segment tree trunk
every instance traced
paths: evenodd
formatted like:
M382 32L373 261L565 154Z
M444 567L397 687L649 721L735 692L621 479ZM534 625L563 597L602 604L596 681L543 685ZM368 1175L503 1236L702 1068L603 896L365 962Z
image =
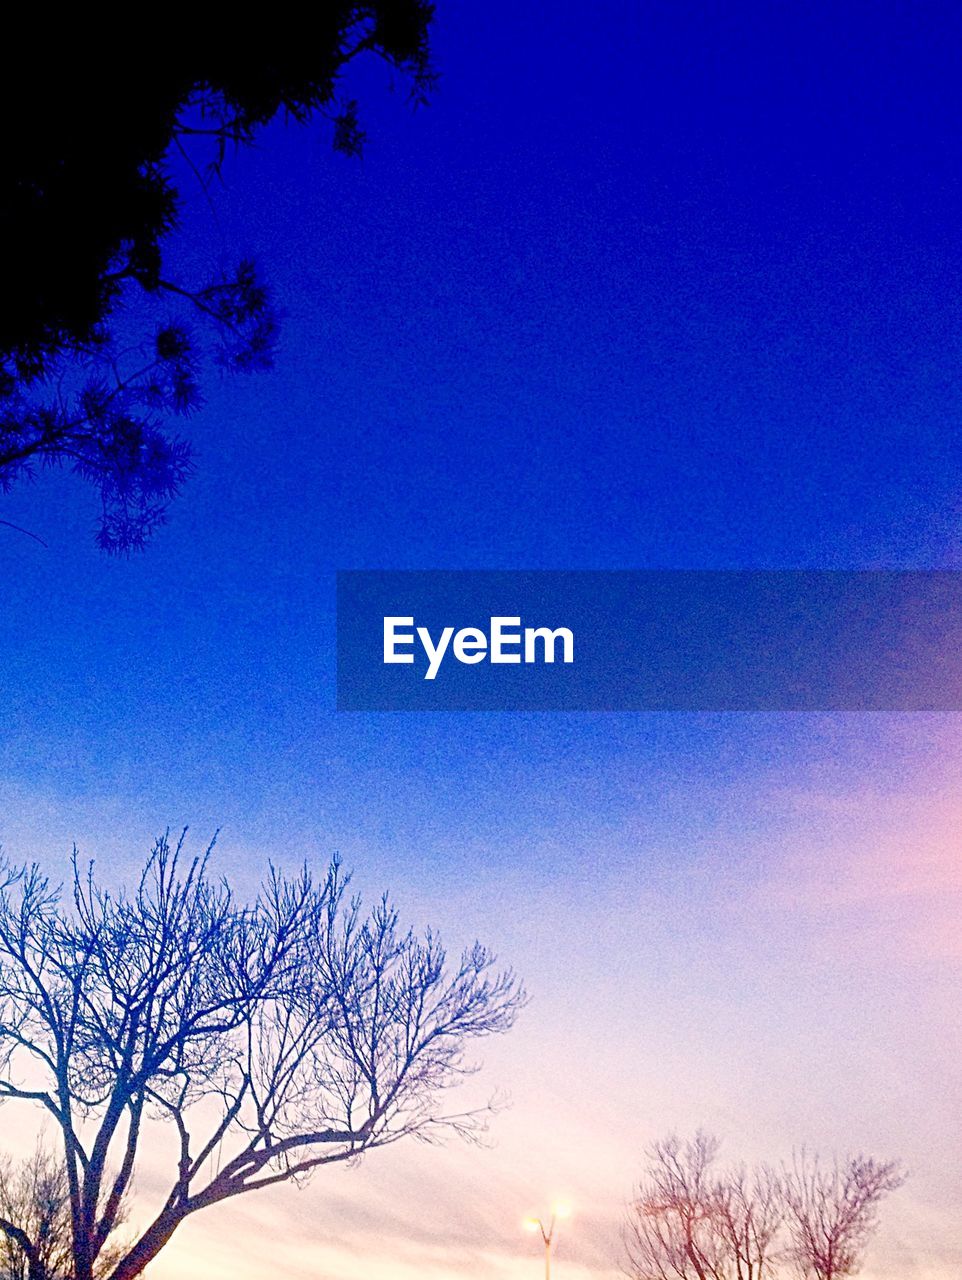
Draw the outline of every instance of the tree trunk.
M134 1280L157 1255L169 1240L185 1215L180 1212L168 1212L160 1214L132 1248L121 1260L111 1274L109 1280Z

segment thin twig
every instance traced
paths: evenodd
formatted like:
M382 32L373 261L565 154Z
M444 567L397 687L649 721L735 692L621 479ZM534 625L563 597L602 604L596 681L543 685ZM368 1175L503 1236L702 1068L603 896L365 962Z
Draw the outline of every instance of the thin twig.
M49 544L42 538L38 535L11 522L4 519L0 519L0 524L22 533L38 542L45 548L49 549Z

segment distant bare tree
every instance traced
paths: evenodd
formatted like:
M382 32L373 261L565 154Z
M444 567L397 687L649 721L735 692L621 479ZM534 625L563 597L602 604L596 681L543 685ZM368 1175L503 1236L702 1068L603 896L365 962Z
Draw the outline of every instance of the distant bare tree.
M429 1140L448 1131L475 1134L491 1109L449 1115L439 1106L439 1094L473 1068L464 1059L469 1041L510 1028L524 996L511 972L493 973L491 956L476 943L450 971L438 938L403 932L386 897L367 915L345 896L345 879L336 861L320 884L306 871L290 879L272 870L254 902L238 904L227 884L209 879L206 855L184 864L181 839L173 849L165 838L157 842L134 891L107 892L74 860L72 904L34 867L0 869L0 1097L38 1108L60 1133L69 1212L70 1280L133 1280L157 1256L186 1217L232 1196L300 1176L410 1135ZM104 1271L103 1262L141 1155L149 1118L166 1118L176 1133L177 1156L166 1196L144 1228ZM27 1258L30 1280L44 1280L41 1230L0 1217L0 1230Z
M66 1166L41 1144L31 1157L17 1162L8 1156L0 1158L0 1218L5 1226L0 1226L0 1280L70 1280L72 1273L70 1194ZM113 1240L98 1258L94 1273L98 1278L107 1276L120 1257L121 1244ZM125 1215L122 1209L117 1216L117 1228L122 1225Z
M783 1182L788 1225L791 1239L790 1254L802 1275L818 1280L834 1280L855 1274L860 1268L866 1245L877 1225L879 1205L884 1196L902 1186L904 1175L898 1163L859 1156L824 1166L816 1156L809 1157L804 1152L796 1156L791 1168L785 1171Z
M45 1280L59 1280L67 1275L70 1243L69 1195L65 1167L54 1160L42 1147L38 1147L33 1156L19 1163L6 1156L0 1162L0 1254L0 1279L5 1280L35 1280L39 1275ZM32 1258L28 1242L37 1242Z
M785 1218L785 1212L781 1181L771 1168L763 1165L749 1170L742 1166L726 1173L715 1183L714 1198L717 1229L728 1251L732 1273L736 1280L764 1280L773 1270L777 1253L778 1236Z
M671 1136L648 1149L649 1163L630 1208L623 1234L627 1274L635 1280L769 1280L781 1262L793 1262L807 1280L839 1280L858 1271L864 1249L876 1225L878 1203L904 1180L897 1164L858 1157L826 1167L802 1154L781 1175L767 1165L718 1170L718 1139L700 1130L690 1142Z
M729 1252L719 1220L714 1169L720 1143L714 1137L699 1130L693 1139L684 1143L674 1135L654 1144L648 1151L649 1164L631 1208L625 1231L625 1245L628 1258L628 1274L640 1280L727 1280L731 1273Z

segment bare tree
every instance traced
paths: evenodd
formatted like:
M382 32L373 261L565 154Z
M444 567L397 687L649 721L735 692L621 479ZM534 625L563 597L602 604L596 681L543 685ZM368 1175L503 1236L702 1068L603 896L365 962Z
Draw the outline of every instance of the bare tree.
M876 1225L879 1201L904 1181L898 1164L859 1156L825 1167L815 1157L797 1156L791 1169L778 1173L766 1165L717 1170L718 1140L700 1130L690 1142L671 1136L648 1149L649 1165L630 1208L623 1235L627 1261L625 1269L634 1280L769 1280L781 1262L793 1262L809 1280L836 1280L859 1270L864 1249Z
M791 1244L789 1253L802 1275L819 1280L830 1280L855 1274L860 1268L866 1245L877 1225L879 1205L884 1196L902 1186L904 1175L898 1163L858 1156L824 1166L816 1156L810 1157L802 1152L784 1174L784 1193Z
M452 1130L471 1137L483 1126L488 1110L449 1115L440 1107L439 1094L473 1069L464 1057L470 1041L510 1028L524 996L512 973L494 973L490 955L476 943L451 970L437 936L400 932L396 913L385 897L367 916L345 893L346 880L336 861L320 884L306 870L291 879L272 869L254 902L237 903L228 885L208 877L208 855L185 862L182 839L172 848L165 837L157 842L134 891L108 892L73 859L72 903L34 867L0 869L0 1097L38 1108L59 1132L67 1183L71 1280L96 1280L142 1153L144 1130L157 1117L173 1126L177 1153L165 1200L105 1273L109 1280L132 1280L157 1256L186 1217L232 1196L305 1175L325 1164L355 1160L364 1152L410 1135L429 1140ZM24 1252L31 1280L44 1277L37 1231L0 1217L0 1231Z
M47 1280L58 1280L66 1275L69 1261L69 1196L65 1168L39 1145L31 1158L17 1163L7 1156L0 1161L0 1217L8 1228L0 1238L0 1277L4 1280L24 1280L41 1275ZM37 1245L34 1257L30 1258L19 1237L20 1232Z
M716 1227L729 1255L731 1271L736 1280L764 1280L774 1270L779 1233L784 1221L785 1213L781 1182L776 1172L763 1164L750 1170L742 1166L726 1173L716 1182L714 1190L715 1220Z
M683 1143L675 1134L655 1144L648 1150L649 1164L630 1211L624 1234L629 1274L639 1280L727 1280L731 1273L729 1252L719 1221L714 1170L719 1144L716 1138L700 1130L692 1140Z

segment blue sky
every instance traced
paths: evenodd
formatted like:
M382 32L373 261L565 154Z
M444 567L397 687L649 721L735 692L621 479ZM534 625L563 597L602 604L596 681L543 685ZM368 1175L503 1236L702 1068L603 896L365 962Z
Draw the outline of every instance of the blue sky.
M953 567L958 563L959 479L959 99L945 25L892 7L800 15L602 6L589 23L562 5L549 21L490 7L480 23L442 8L435 35L441 82L432 108L412 113L377 65L357 77L370 146L360 164L328 153L323 128L274 129L228 165L215 216L185 175L188 200L171 257L186 268L251 250L262 262L287 318L275 373L209 385L207 406L189 425L199 469L150 555L121 564L102 560L88 545L92 496L63 477L47 478L7 499L8 515L49 538L49 554L9 533L0 547L7 571L4 657L17 736L11 768L35 740L39 756L96 732L100 766L144 758L130 748L156 716L174 718L182 753L215 735L217 768L263 752L263 734L310 742L362 731L326 715L331 704L333 570L364 567Z
M718 1123L739 1154L786 1155L795 1141L877 1148L922 1164L876 1274L947 1275L962 1248L950 1209L962 1172L945 1136L960 1083L944 1021L957 1006L960 958L943 927L962 890L957 850L958 723L950 717L338 715L334 710L334 573L338 568L962 567L959 16L948 6L822 6L486 5L481 15L442 1L434 35L440 83L430 107L414 112L380 65L356 69L367 150L360 162L331 154L324 127L272 128L227 164L213 213L186 174L182 228L169 247L172 265L188 271L250 251L260 260L286 316L274 372L207 385L207 404L188 424L198 470L145 556L111 562L92 549L93 496L67 476L47 475L3 499L0 515L44 536L50 549L0 530L3 844L62 861L73 838L123 869L163 826L224 827L220 857L247 877L266 859L343 851L365 888L390 883L414 920L439 919L455 944L478 932L527 975L535 995L530 1026L493 1053L492 1078L517 1094L501 1154L454 1156L445 1176L496 1185L568 1161L551 1114L579 1129L582 1103L533 1068L543 1046L606 1044L602 992L639 986L649 1004L610 1011L624 1033L617 1053L605 1047L609 1087L591 1219L598 1243L617 1216L642 1146L672 1124ZM398 1185L368 1180L337 1192L377 1221ZM737 1046L742 1022L763 1027L752 1093ZM549 960L567 938L574 979L560 991ZM586 1277L613 1265L600 1242L578 1255ZM499 1210L497 1248L508 1275L514 1221ZM794 1065L787 1046L816 1046L820 1073ZM734 966L731 990L712 984L715 962ZM190 1245L214 1267L216 1233ZM605 941L595 952L569 941L587 931ZM347 1243L328 1267L350 1276ZM434 1175L416 1165L411 1196ZM720 1044L722 1071L700 1067ZM308 1251L312 1226L291 1234ZM269 1221L291 1212L274 1197Z

